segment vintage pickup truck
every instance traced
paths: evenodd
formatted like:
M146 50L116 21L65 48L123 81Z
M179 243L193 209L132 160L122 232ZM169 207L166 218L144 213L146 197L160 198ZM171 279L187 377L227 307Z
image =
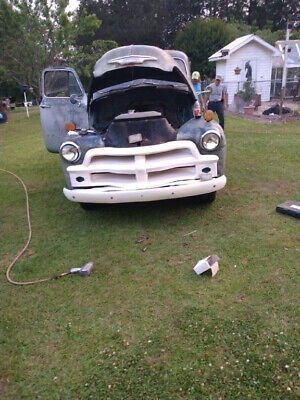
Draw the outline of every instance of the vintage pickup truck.
M183 52L142 45L133 45L113 49L102 56L95 64L92 76L89 94L86 94L76 72L70 68L58 67L45 69L41 75L42 99L40 106L41 121L46 148L51 152L60 153L67 186L62 190L69 200L80 203L83 208L88 209L95 203L115 203L149 201L194 196L201 196L202 200L213 201L217 191L223 188L227 182L224 173L225 164L226 142L223 130L212 118L211 112L201 117L199 103L190 79L190 69L188 57Z

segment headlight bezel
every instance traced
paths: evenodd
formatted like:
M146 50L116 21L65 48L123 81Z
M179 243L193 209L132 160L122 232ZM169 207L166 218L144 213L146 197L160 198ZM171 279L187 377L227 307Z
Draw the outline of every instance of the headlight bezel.
M202 148L206 151L212 152L216 151L219 147L221 142L221 135L218 131L211 129L207 131L201 136L201 138L200 143ZM210 148L205 147L203 142L207 135L210 135L213 134L218 137L218 144L212 149L208 149Z
M62 144L60 147L60 151L61 157L62 157L64 161L73 163L79 160L81 156L81 150L78 144L74 142L70 141L67 141L63 143ZM65 158L62 152L62 151L65 146L71 146L75 147L77 154L76 158L72 160L67 160L69 159Z

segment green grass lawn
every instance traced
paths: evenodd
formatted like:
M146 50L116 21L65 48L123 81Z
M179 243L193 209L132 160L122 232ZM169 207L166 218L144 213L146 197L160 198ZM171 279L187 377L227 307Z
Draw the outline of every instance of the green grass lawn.
M11 274L17 280L31 280L50 276L94 260L95 268L89 279L73 276L30 287L15 287L6 282L4 273L7 265L25 242L27 235L24 196L20 185L13 177L0 173L0 270L0 306L0 400L51 399L172 400L179 399L232 400L236 399L285 400L299 398L299 293L300 227L298 219L275 213L276 205L288 199L300 200L299 187L300 124L265 124L228 117L226 121L228 147L227 170L228 183L212 205L202 205L188 200L132 205L106 205L88 213L64 198L62 191L64 180L58 155L48 154L43 145L38 110L33 109L28 120L24 110L11 113L9 123L0 127L0 168L6 168L20 175L29 187L33 235L30 248ZM196 276L192 269L199 259L214 253L220 256L220 272L213 278ZM143 234L149 234L149 239L141 244L136 241ZM193 235L183 236L196 229Z

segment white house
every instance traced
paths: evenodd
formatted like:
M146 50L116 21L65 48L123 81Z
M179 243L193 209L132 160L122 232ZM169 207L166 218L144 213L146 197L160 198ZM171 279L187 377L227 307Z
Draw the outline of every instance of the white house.
M228 92L228 104L232 104L234 99L234 94L243 89L244 82L248 80L252 81L257 93L261 95L261 101L270 101L271 78L273 58L281 55L279 50L269 44L254 34L249 34L238 38L221 49L209 57L209 62L216 62L216 74L222 76Z

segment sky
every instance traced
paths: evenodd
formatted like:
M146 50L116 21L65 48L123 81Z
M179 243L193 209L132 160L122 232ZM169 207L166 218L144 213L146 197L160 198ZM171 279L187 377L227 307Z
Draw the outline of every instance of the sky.
M72 11L76 9L79 3L79 0L69 0L69 5L67 9L67 11Z

